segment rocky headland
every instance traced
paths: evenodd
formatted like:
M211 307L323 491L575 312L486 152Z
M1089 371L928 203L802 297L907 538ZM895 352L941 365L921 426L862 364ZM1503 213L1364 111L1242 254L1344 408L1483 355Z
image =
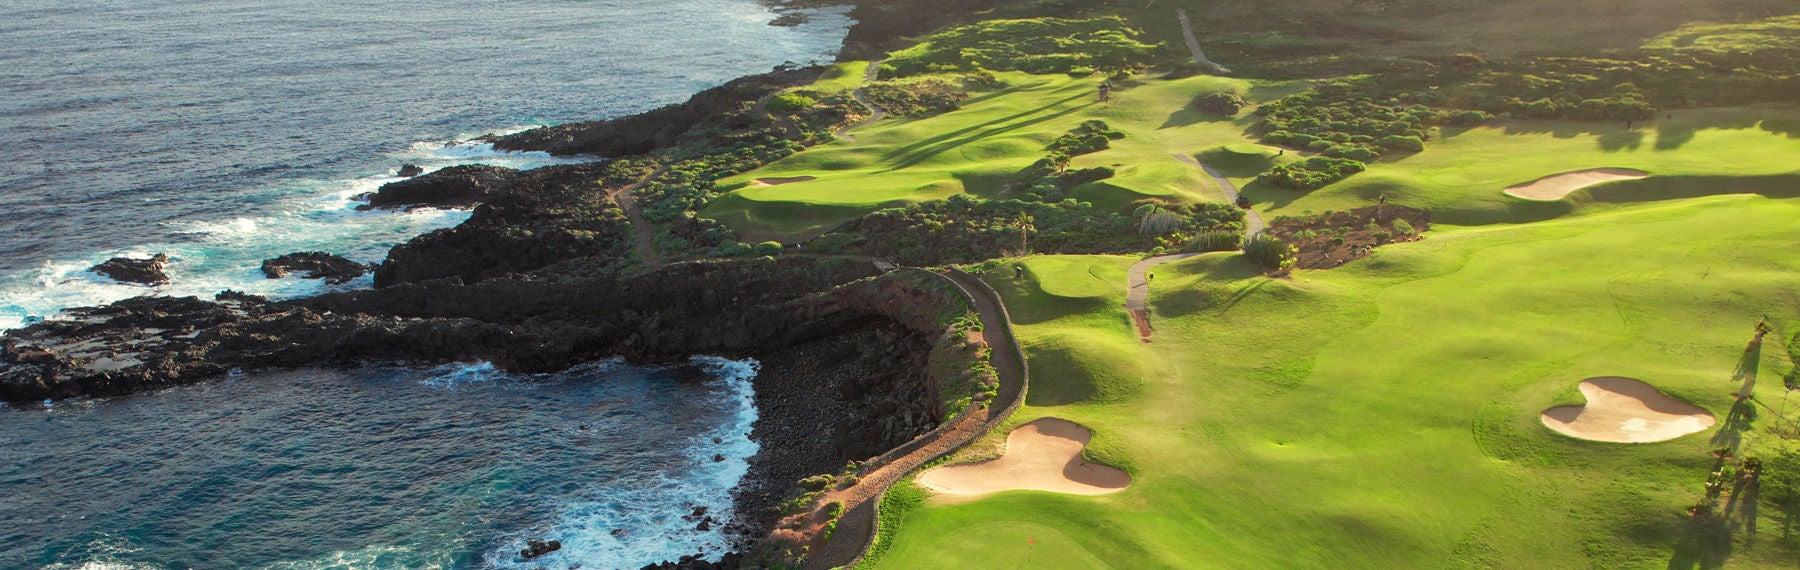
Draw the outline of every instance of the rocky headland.
M854 117L840 113L809 119L799 133L757 109L758 100L817 78L822 68L786 66L698 93L688 102L628 117L550 127L488 139L499 149L596 156L595 161L523 171L487 166L458 166L427 173L411 171L366 197L365 209L474 208L468 221L397 245L373 271L377 288L279 302L227 290L210 299L145 297L68 311L60 317L0 335L0 402L126 395L248 371L306 367L487 361L514 373L552 372L615 355L640 364L677 363L697 354L755 358L763 364L754 382L759 418L751 436L763 449L734 495L739 516L730 530L747 548L784 515L775 506L802 494L795 482L881 454L937 427L945 418L939 392L947 374L969 370L987 353L954 331L971 304L956 286L925 270L881 268L872 259L848 256L722 257L703 249L732 242L727 231L689 214L705 203L713 179L790 154ZM980 1L938 0L930 21L906 18L908 3L867 0L856 3L844 58L857 57L986 6ZM367 267L320 251L268 259L263 270L273 279L295 272L343 283ZM93 269L125 282L167 283L161 256L148 260L115 259ZM633 228L616 194L635 190L653 228ZM741 558L734 553L723 562L671 561L661 567L735 567ZM662 255L647 260L640 254L643 236L654 236Z

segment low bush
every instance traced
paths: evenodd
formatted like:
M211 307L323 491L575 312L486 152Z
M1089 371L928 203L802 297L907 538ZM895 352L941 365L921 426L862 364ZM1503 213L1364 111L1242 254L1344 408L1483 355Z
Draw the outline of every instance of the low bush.
M1414 226L1406 220L1397 218L1392 222L1391 226L1396 233L1402 236L1410 236L1416 233Z
M1021 71L1038 74L1069 73L1078 70L1114 71L1144 65L1153 59L1158 46L1139 41L1140 32L1118 16L1087 19L1041 18L992 20L954 28L935 34L913 47L895 52L883 65L886 76L901 77L928 73L970 72L980 69L998 71Z
M1259 181L1277 187L1301 190L1313 190L1343 179L1365 170L1364 163L1351 159L1321 156L1310 158L1300 162L1272 168L1258 177Z
M1214 92L1197 96L1190 105L1198 111L1221 116L1234 116L1249 104L1235 93L1227 92Z
M1280 272L1290 269L1295 263L1297 259L1297 251L1293 246L1271 236L1263 235L1258 235L1247 242L1244 247L1244 255L1255 265L1269 272Z
M770 111L778 114L789 115L800 113L816 105L817 101L807 96L796 93L783 93L772 98L766 107Z
M1189 252L1200 252L1233 251L1241 248L1243 241L1242 233L1232 230L1208 230L1200 233L1184 244L1183 250Z
M892 115L902 117L925 117L955 110L969 97L965 88L940 79L925 79L902 81L881 81L870 85L863 91L870 102Z

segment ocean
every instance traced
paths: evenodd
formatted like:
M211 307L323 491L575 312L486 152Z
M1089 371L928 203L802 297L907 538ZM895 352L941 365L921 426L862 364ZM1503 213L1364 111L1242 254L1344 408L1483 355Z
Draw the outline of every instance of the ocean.
M266 373L228 378L127 397L0 409L0 568L103 569L217 569L630 568L698 553L715 558L730 546L718 522L703 532L689 516L697 506L719 521L732 521L730 493L759 447L747 437L756 416L750 385L755 363L698 358L699 374L602 362L557 374L517 376L480 364L419 370L396 367ZM527 540L559 540L563 550L528 561L518 555Z
M260 261L286 253L319 250L376 263L392 245L466 219L463 211L357 212L352 197L392 181L402 163L436 168L473 162L527 169L576 159L499 151L470 139L547 124L621 116L684 100L696 91L787 62L829 61L851 23L841 9L810 11L798 26L770 26L779 14L755 0L437 0L74 0L53 2L0 3L0 329L22 327L69 307L96 305L143 294L209 297L227 288L283 299L372 285L368 278L342 285L261 276ZM717 520L730 520L728 496L755 445L748 440L753 363L701 359L710 381L696 383L675 372L598 363L555 375L512 377L479 362L428 370L383 365L349 371L314 370L236 377L130 397L0 408L0 568L631 568L725 546L717 524L704 533L679 516L703 502ZM171 285L155 289L110 282L85 270L108 257L171 254ZM561 539L565 550L528 564L514 556L526 539Z
M170 253L173 284L154 292L207 297L228 288L281 298L318 294L325 286L315 281L263 279L260 261L291 252L323 250L366 262L377 262L396 243L467 218L459 211L355 212L350 197L379 188L406 162L434 168L474 162L528 169L565 160L534 153L499 153L467 139L534 126L625 115L681 101L699 90L787 62L829 61L850 23L841 10L814 11L799 27L769 26L777 15L754 0L668 0L652 3L617 0L183 0L73 0L57 2L0 1L0 201L0 329L15 328L69 307L100 304L153 291L109 282L85 270L112 256Z

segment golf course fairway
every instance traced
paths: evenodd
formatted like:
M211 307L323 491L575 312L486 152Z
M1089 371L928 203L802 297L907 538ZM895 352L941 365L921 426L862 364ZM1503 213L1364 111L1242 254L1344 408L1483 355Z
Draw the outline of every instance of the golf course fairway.
M1056 415L1094 429L1088 458L1129 470L1133 484L1119 493L1089 498L1019 490L969 501L931 498L883 516L900 521L869 566L884 568L965 567L975 555L1001 568L1031 559L1033 568L1507 567L1512 568L1661 567L1720 554L1688 550L1679 508L1693 501L1710 465L1710 431L1656 444L1631 445L1582 441L1552 432L1537 421L1541 409L1583 402L1576 382L1601 375L1648 378L1664 393L1725 418L1735 386L1727 380L1752 326L1764 313L1800 314L1799 200L1734 195L1636 205L1532 224L1473 227L1438 226L1425 241L1384 247L1372 257L1336 270L1296 272L1291 279L1263 278L1234 253L1211 254L1160 267L1151 295L1158 342L1139 346L1118 304L1049 292L1073 288L1035 275L1055 267L1066 279L1088 279L1068 267L1089 263L1121 268L1130 258L1072 256L1036 257L1003 264L985 274L1010 306L1035 375L1048 363L1100 359L1135 377L1033 378L1030 398L1013 423ZM1786 552L1773 547L1733 551L1733 562L1778 562ZM1002 431L965 453L973 458L990 452ZM1765 381L1758 394L1779 399L1782 386ZM1023 279L1007 268L1016 262L1031 269Z

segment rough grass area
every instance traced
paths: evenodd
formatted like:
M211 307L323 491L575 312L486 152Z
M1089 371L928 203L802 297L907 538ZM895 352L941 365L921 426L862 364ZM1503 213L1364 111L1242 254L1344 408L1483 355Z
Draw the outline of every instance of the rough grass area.
M1631 375L1725 417L1737 358L1763 314L1800 315L1800 259L1790 254L1800 237L1800 200L1719 195L1676 202L1640 203L1528 225L1436 229L1429 240L1380 248L1368 259L1331 271L1296 271L1291 280L1260 278L1234 253L1209 254L1158 268L1152 291L1156 344L1106 347L1097 338L1132 338L1115 303L1088 301L1078 257L1044 263L1066 276L1046 288L1001 266L986 273L1013 309L1035 377L1060 360L1142 363L1142 388L1114 400L1072 406L1028 402L1015 422L1054 414L1095 428L1095 445L1133 465L1134 486L1116 495L1093 498L1015 491L963 503L932 499L911 510L880 566L899 568L1030 564L1042 568L1244 567L1320 568L1471 567L1681 567L1728 550L1733 567L1782 567L1797 554L1781 542L1779 519L1766 508L1757 544L1707 545L1682 518L1712 466L1710 432L1659 444L1625 445L1587 442L1556 435L1536 422L1542 408L1579 401L1578 381L1597 375ZM1095 370L1046 380L1045 389L1069 394L1071 384L1108 382ZM1780 379L1767 372L1757 392L1770 400L1781 397ZM1096 263L1125 265L1129 258L1095 258Z

